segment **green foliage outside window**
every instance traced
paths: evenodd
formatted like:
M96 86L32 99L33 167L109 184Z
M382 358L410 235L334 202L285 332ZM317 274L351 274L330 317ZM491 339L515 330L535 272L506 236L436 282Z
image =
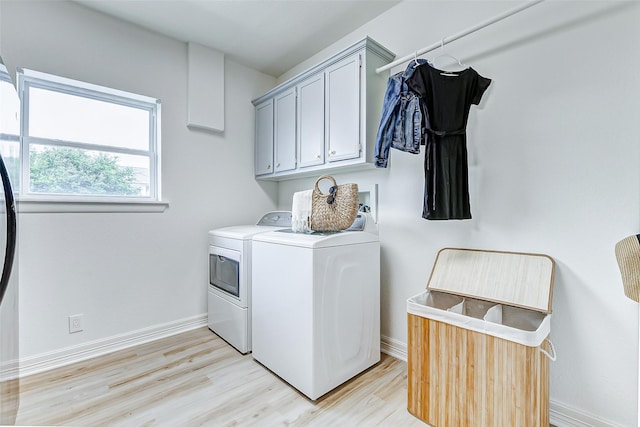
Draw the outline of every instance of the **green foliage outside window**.
M85 151L71 148L47 148L41 151L30 151L30 188L31 192L46 193L89 194L102 195L123 195L128 196L139 195L140 190L135 184L136 179L134 169L130 167L121 167L117 165L118 156L102 153L92 156Z

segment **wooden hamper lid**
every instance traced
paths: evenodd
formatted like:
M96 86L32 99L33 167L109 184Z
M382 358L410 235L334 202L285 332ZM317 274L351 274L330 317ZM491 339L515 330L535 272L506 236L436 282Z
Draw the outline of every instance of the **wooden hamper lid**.
M437 255L427 287L428 289L500 303L529 309L545 313L551 313L553 281L555 263L548 255L451 248L443 248Z

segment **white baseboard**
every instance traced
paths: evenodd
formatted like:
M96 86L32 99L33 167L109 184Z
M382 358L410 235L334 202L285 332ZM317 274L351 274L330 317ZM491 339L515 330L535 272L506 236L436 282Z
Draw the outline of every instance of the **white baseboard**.
M550 423L557 427L620 427L620 425L596 416L585 411L570 407L554 400L550 400ZM385 336L381 336L381 352L406 362L407 360L407 344L401 341Z
M598 417L597 416L578 409L574 408L553 400L550 400L550 421L554 426L561 427L621 427L620 425L608 420Z
M19 377L22 377L64 366L138 345L202 327L207 325L207 313L184 319L133 331L103 339L93 341L25 358L19 360Z
M407 360L407 344L401 341L382 335L381 338L381 352L406 362Z
M14 359L5 363L0 366L0 382L4 382L7 381L12 380L19 377L19 360Z

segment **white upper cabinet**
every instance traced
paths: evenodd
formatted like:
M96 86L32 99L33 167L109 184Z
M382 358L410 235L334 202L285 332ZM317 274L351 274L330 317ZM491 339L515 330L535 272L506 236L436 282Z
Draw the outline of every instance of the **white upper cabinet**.
M325 94L324 73L320 73L302 82L298 86L298 114L297 118L298 128L298 147L299 159L298 164L300 168L324 164L325 158Z
M354 55L327 68L325 72L326 80L326 133L327 137L326 142L328 162L333 162L360 157L360 55Z
M256 176L269 174L273 174L273 155L274 151L273 118L273 99L269 99L255 106L255 119L255 172Z
M293 88L282 93L275 97L274 112L274 136L275 158L275 173L287 171L295 169L296 165L296 90Z
M317 175L339 169L372 168L374 163L375 138L379 122L388 73L375 74L375 69L392 61L395 55L376 42L367 37L306 71L274 88L266 94L252 101L256 111L256 179L280 180ZM275 166L266 166L275 157ZM272 115L269 123L269 110ZM271 135L268 127L271 122ZM266 107L270 102L271 110Z

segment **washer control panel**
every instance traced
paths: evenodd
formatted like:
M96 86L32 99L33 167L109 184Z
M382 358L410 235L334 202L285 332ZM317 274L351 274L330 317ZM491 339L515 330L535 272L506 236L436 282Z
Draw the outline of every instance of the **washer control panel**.
M363 231L365 228L367 222L367 218L365 214L361 213L358 213L353 223L346 231Z

